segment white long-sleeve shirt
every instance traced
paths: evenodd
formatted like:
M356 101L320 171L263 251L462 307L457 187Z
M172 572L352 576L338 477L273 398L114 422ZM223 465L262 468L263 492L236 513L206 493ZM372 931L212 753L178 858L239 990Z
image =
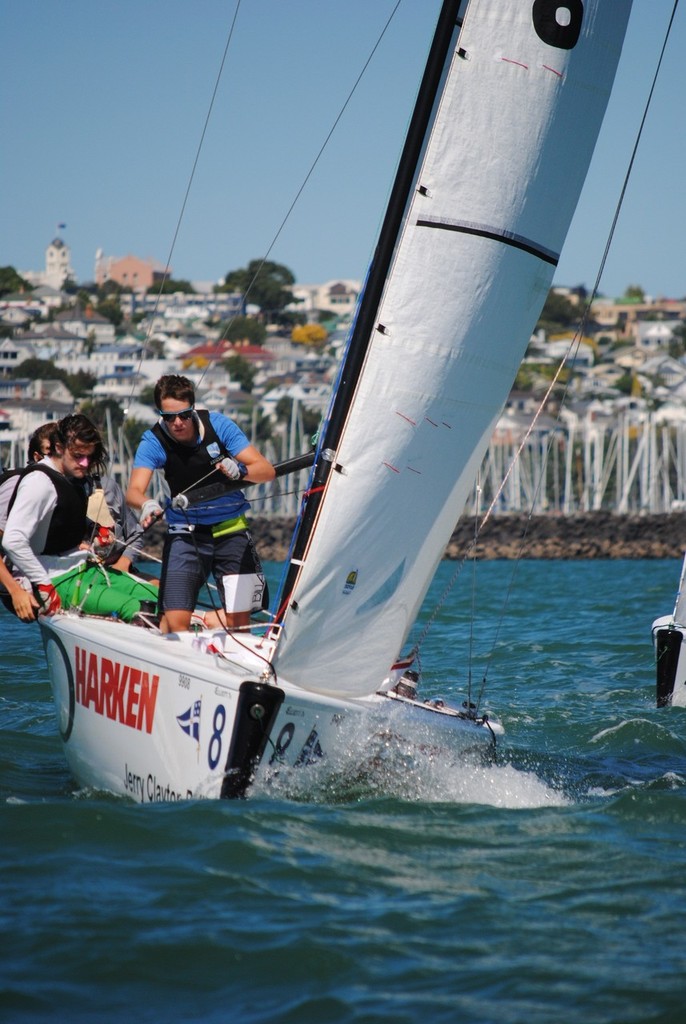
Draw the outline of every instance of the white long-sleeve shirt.
M33 472L26 475L18 484L14 503L8 517L2 540L2 547L14 566L15 573L24 577L32 584L50 584L51 575L65 571L87 558L87 552L77 549L58 555L40 554L45 545L53 512L57 504L57 493L54 485L47 474L40 472ZM47 456L42 463L59 472L59 467Z

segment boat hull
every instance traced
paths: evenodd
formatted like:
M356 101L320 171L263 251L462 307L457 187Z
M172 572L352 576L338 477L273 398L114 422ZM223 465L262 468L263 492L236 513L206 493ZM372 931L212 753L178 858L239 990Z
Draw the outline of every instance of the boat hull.
M671 705L686 707L686 626L679 625L671 615L658 618L653 622L652 633L656 662L656 700L658 708Z
M389 694L377 694L365 699L341 699L307 691L282 680L267 681L271 647L264 637L215 633L164 635L115 621L66 614L40 622L61 739L70 770L80 785L106 791L143 803L192 799L243 797L254 779L322 763L357 768L391 739L459 754L492 749L499 724L466 717L456 709Z

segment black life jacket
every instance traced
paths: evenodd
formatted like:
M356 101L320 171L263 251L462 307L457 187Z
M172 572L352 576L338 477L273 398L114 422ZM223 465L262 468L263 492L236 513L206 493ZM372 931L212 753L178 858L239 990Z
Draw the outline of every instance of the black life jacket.
M87 495L84 489L73 485L65 475L42 463L36 463L21 470L16 474L19 479L8 505L8 515L16 500L19 484L24 477L32 472L41 472L47 475L54 485L57 495L57 503L52 513L45 545L39 554L58 555L71 550L80 544L86 532Z
M236 484L219 471L211 476L211 489L205 479L215 465L230 454L219 438L211 424L208 411L199 409L196 413L202 423L204 434L200 444L186 445L172 439L159 422L151 429L164 448L167 456L164 472L172 497L181 492L186 493L192 505L195 499L204 500L237 490ZM207 450L212 445L212 452Z

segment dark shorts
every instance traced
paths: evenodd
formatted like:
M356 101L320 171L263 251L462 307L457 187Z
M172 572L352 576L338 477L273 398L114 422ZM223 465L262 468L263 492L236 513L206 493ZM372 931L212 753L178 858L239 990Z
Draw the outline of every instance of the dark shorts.
M196 608L199 592L212 574L217 587L220 606L226 608L224 577L246 577L246 582L253 576L260 577L264 586L263 592L253 605L252 611L268 605L268 595L261 564L250 531L242 531L220 538L215 538L208 532L197 530L191 533L168 533L165 539L160 587L160 609L192 611Z

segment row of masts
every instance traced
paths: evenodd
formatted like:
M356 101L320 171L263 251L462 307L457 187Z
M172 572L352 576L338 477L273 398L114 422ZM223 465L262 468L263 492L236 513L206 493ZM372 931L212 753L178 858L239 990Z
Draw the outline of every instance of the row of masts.
M645 413L639 421L633 416L611 422L558 423L553 430L533 432L525 438L512 431L500 431L492 438L468 505L471 514L483 513L495 500L494 513L571 514L604 510L619 514L663 514L686 509L686 423L666 424L653 414Z
M644 413L640 419L630 415L611 422L561 422L526 435L526 430L500 426L491 440L465 511L471 515L480 515L494 503L493 514L518 513L572 515L576 513L605 510L618 514L663 514L686 509L686 423L666 424L653 413ZM310 471L302 470L267 485L251 486L249 496L255 516L296 516ZM253 440L272 462L284 461L309 451L313 440L304 433L301 409L296 400L286 428L278 438L263 442L254 439L256 421L252 424ZM125 490L131 470L134 455L120 427L117 431L107 419L107 445L111 458L109 470ZM0 433L0 457L4 467L22 466L29 440L15 431ZM155 476L156 498L164 497L165 487L162 475Z

